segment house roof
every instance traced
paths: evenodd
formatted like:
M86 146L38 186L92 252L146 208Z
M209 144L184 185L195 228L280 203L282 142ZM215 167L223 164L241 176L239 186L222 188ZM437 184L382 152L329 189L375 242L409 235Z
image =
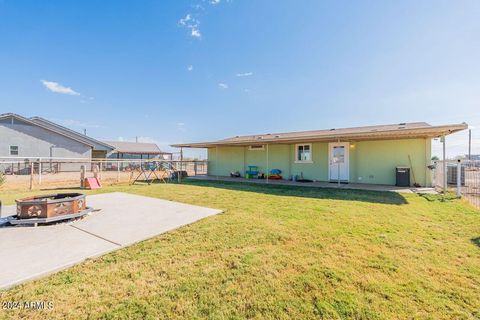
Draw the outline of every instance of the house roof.
M81 139L75 135L71 134L69 134L63 131L47 125L42 123L37 122L14 113L3 113L5 114L0 114L0 120L5 119L12 118L25 123L43 128L44 129L55 133L71 139L84 144L91 147L95 147L93 146L95 145L89 142L84 139Z
M345 141L374 140L386 140L416 138L431 138L446 135L466 129L468 127L466 123L446 125L432 126L425 122L414 122L410 123L405 123L382 125L346 128L338 128L323 130L304 131L292 132L237 136L212 142L187 143L171 145L174 147L181 147L204 148L219 146L231 146L236 145L241 146L249 145L276 144L302 142L331 142L341 140Z
M89 145L93 146L96 149L104 148L110 151L114 149L113 146L106 143L90 137L55 123L41 117L36 116L28 119L37 124L41 124L50 128L55 131L64 133L65 135L74 137L79 140L84 142Z
M159 148L155 143L142 143L136 142L114 141L105 141L110 145L111 145L115 148L114 152L117 153L140 154L149 154L153 155L166 154L166 152L162 152Z

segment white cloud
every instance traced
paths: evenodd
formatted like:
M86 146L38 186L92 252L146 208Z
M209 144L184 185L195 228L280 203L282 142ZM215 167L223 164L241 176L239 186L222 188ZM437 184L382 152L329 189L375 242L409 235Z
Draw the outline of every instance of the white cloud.
M228 85L224 83L218 83L218 86L222 89L228 89Z
M222 0L210 0L210 4L215 5L219 4L221 1Z
M188 65L187 68L188 71L192 71L193 69L193 65Z
M189 13L184 17L182 18L178 22L180 26L190 29L190 34L192 37L199 38L201 37L201 33L199 28L200 22Z
M243 73L238 73L237 72L236 77L245 77L252 76L253 74L253 72L247 72Z
M88 122L84 122L72 119L67 119L49 118L49 120L55 123L58 123L64 126L72 128L83 128L81 129L90 128L104 128L104 126L97 124Z
M199 29L195 26L194 26L192 27L191 28L191 36L194 37L200 38L201 37L201 33Z
M179 123L176 123L177 129L180 131L184 131L182 132L186 131L185 124L186 123L181 122L177 122Z
M41 80L41 83L49 90L56 93L71 95L80 95L80 93L76 92L76 91L69 87L62 86L62 85L58 83L53 81Z
M182 17L179 21L179 24L184 25L182 26L186 26L188 22L192 20L191 14L187 14L183 19Z

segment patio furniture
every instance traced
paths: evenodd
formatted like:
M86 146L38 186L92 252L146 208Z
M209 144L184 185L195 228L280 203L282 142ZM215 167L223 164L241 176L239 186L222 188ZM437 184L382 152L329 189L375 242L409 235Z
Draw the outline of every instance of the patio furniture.
M281 180L284 178L281 176L281 172L283 172L279 169L273 169L269 171L271 172L270 173L268 177L268 178L274 180Z
M248 170L245 173L245 178L248 179L254 178L258 177L259 172L258 170L258 166L248 166Z

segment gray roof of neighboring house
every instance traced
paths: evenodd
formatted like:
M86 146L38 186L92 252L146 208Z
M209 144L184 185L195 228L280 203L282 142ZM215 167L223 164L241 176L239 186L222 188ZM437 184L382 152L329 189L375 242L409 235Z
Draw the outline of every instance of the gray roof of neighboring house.
M166 152L162 152L159 148L155 143L128 142L124 141L104 141L115 148L114 153L139 154L152 154L156 155L163 154L169 154Z
M93 148L96 145L88 139L83 138L79 133L75 134L69 133L65 130L61 130L52 126L46 124L41 122L35 121L31 119L24 117L14 113L5 113L0 115L0 120L5 119L12 118L25 123L43 128L44 129L71 139L84 144Z
M351 140L376 140L395 139L418 138L436 137L449 134L466 129L468 127L466 123L436 126L432 126L425 122L414 122L412 123L405 123L347 128L336 128L324 130L301 131L297 132L275 133L252 135L238 136L211 142L174 144L173 147L191 147L204 148L217 146L262 144L269 143L275 144L286 143L324 141Z
M95 150L100 150L111 151L115 148L113 146L106 143L90 137L55 123L45 119L41 117L36 116L28 119L35 123L44 125L57 132L61 132L68 136L74 137L79 140L84 142L89 145L93 146Z

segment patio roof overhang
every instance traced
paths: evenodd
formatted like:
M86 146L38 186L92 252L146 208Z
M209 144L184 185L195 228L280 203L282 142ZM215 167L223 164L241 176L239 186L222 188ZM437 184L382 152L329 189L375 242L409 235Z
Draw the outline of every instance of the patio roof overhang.
M466 123L446 125L432 126L425 123L413 123L406 124L378 126L325 130L297 132L276 134L267 134L251 136L239 136L223 140L208 142L173 144L172 147L187 148L207 148L221 146L243 146L273 144L287 144L309 142L325 142L348 141L381 140L414 139L412 138L434 138L448 135L469 128Z

